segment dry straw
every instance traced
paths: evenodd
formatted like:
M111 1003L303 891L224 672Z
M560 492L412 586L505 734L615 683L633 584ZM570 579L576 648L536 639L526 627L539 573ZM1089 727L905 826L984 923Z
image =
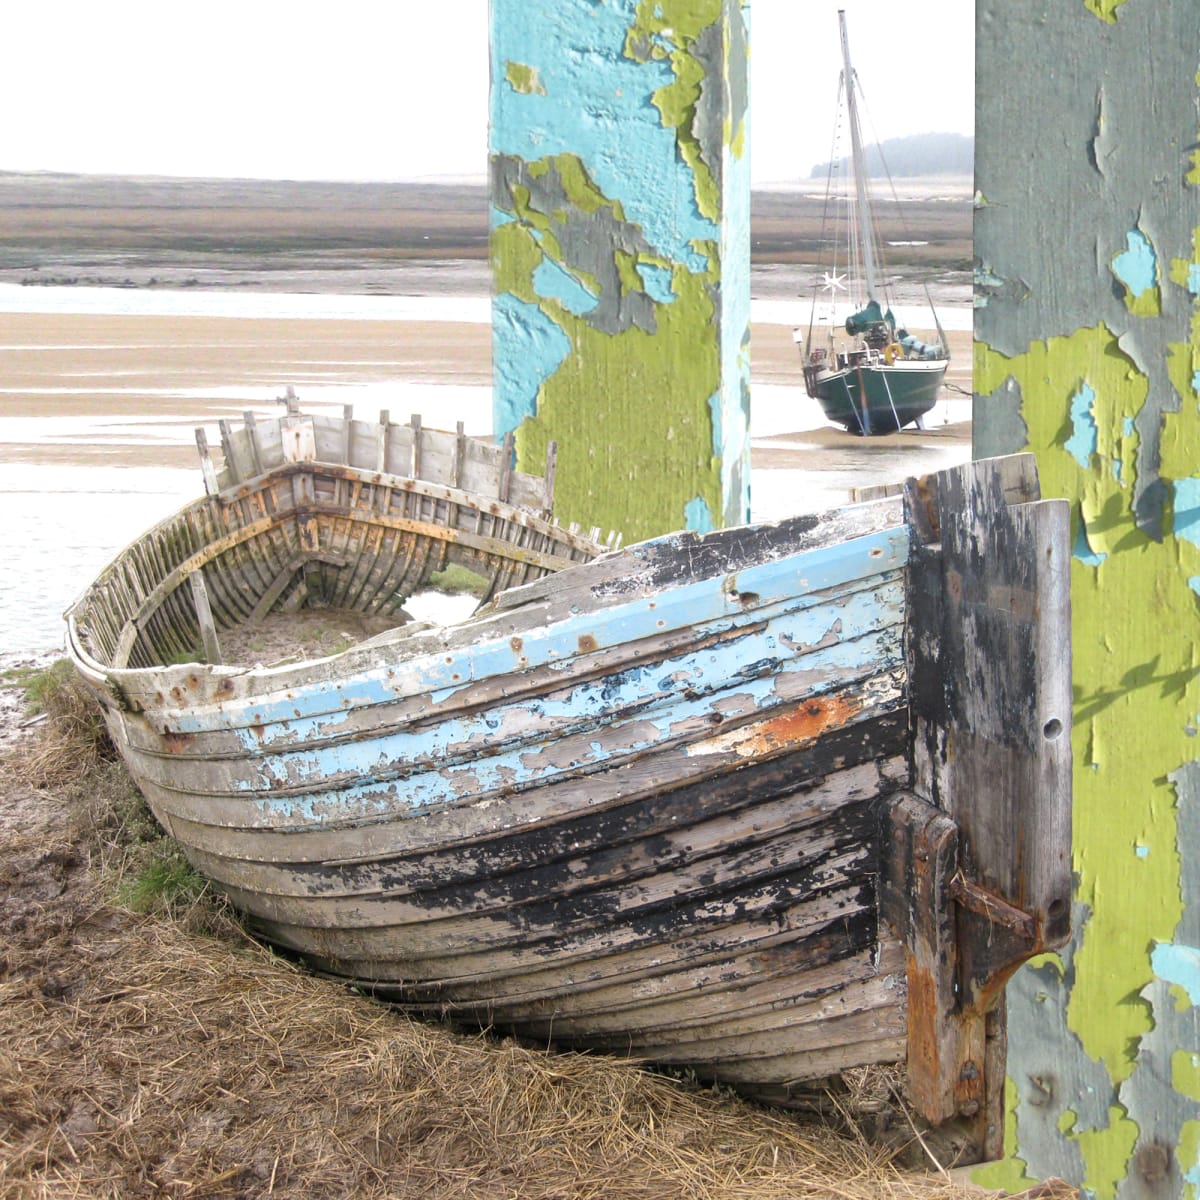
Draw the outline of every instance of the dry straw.
M4 846L0 922L9 934L0 969L0 1195L4 1200L250 1197L464 1200L754 1200L946 1198L982 1194L950 1179L903 1173L865 1140L662 1078L627 1062L545 1050L415 1022L329 981L311 977L236 934L201 936L174 919L136 914L106 900L107 877L88 838L107 826L93 814L55 840L8 832ZM7 787L26 787L10 761Z

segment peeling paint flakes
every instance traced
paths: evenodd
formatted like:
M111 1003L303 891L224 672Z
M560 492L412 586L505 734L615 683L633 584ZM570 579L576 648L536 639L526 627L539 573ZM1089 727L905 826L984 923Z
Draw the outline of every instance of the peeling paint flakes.
M1179 943L1156 943L1151 953L1151 964L1156 976L1182 989L1192 1006L1200 1006L1200 948Z
M1079 520L1079 530L1073 550L1078 551L1082 543L1086 553L1075 555L1091 565L1097 565L1105 559L1111 550L1109 543L1110 535L1117 533L1106 528L1103 497L1094 497L1089 488L1080 499Z
M1185 1182L1189 1185L1183 1200L1198 1200L1200 1196L1200 1119L1186 1123L1182 1129L1177 1152L1178 1158Z
M1174 1090L1195 1100L1200 1100L1200 1052L1189 1049L1176 1049L1172 1055L1171 1070L1171 1082Z
M1174 516L1173 531L1176 536L1200 546L1200 478L1191 477L1175 480L1173 502Z
M1110 266L1114 275L1126 288L1125 301L1128 310L1136 315L1146 317L1159 315L1161 308L1159 285L1158 256L1150 239L1137 227L1126 234L1126 250L1113 256Z
M1073 557L1085 565L1095 568L1100 566L1107 559L1107 554L1093 550L1088 537L1085 523L1081 518L1072 550Z
M1070 417L1072 424L1072 434L1063 445L1081 467L1088 468L1091 456L1097 452L1098 444L1098 429L1094 415L1095 391L1089 384L1083 383L1071 399L1070 406Z

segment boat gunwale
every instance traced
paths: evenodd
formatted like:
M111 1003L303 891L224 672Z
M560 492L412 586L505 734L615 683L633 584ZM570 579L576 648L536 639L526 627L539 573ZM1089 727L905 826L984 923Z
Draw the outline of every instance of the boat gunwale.
M686 545L691 552L718 545L732 532L751 536L793 529L803 545L779 550L778 559L847 545L847 519L853 519L858 538L896 536L909 540L900 497L888 496L816 513L705 534L684 531L637 543L617 551L602 551L590 561L575 562L547 575L499 593L496 600L460 620L444 625L421 623L392 629L331 655L273 664L217 664L194 662L137 667L105 665L82 642L77 621L85 603L132 548L170 524L170 516L127 545L67 612L68 647L83 675L121 707L131 707L131 696L140 698L134 708L168 718L206 710L221 713L220 724L227 725L229 705L267 704L272 697L289 700L297 689L328 691L329 707L304 713L305 717L344 711L337 697L347 676L369 677L396 667L396 659L382 656L404 645L403 666L411 671L421 658L443 658L448 653L500 644L531 625L542 631L546 597L539 592L565 590L565 578L587 591L589 584L579 582L582 573L593 572L597 577L588 594L589 603L607 609L638 600L636 573L619 569L630 560L652 574L655 553ZM145 704L145 698L168 693L173 689L197 691L203 679L210 681L212 697L208 702L179 705ZM212 497L202 497L172 516L203 509ZM674 590L691 582L683 578L672 585L655 580L654 590ZM562 658L522 668L528 670L564 663ZM735 566L724 574L735 578L743 568ZM557 624L566 624L577 614L567 613Z

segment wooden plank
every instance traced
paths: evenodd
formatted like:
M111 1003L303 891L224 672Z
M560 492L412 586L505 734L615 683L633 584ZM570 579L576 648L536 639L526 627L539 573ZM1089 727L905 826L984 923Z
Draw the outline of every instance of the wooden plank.
M501 453L500 470L498 488L498 498L504 502L508 503L512 480L512 468L515 438L511 430L505 433Z
M410 420L410 427L412 431L412 441L409 474L414 480L422 477L421 443L422 439L422 420L420 414L412 414Z
M220 646L202 570L197 570L191 574L190 581L197 619L203 644L206 662L219 665L222 661Z
M217 494L220 490L217 480L217 475L211 457L206 434L203 428L198 427L195 431L195 438L200 459L202 473L206 494L211 495Z
M246 411L243 415L245 433L252 469L253 476L259 476L263 471L263 457L259 442L258 429L255 414L251 411Z
M928 904L953 915L953 929L909 911L903 932L910 950L910 1088L931 1121L964 1117L978 1154L994 1144L1004 1076L986 1068L997 1061L995 1041L988 1049L987 1023L1013 970L1032 955L1061 946L1070 933L1070 718L1069 510L1062 501L1034 501L1038 484L1028 454L1016 460L982 460L906 486L906 505L914 537L909 574L908 668L913 749L913 790L928 807L922 816L902 804L891 817L911 824L907 842L898 828L895 854L918 851L942 818L952 824L954 845L940 843ZM894 862L890 871L905 885L904 866Z
M379 415L379 419L376 437L376 448L375 469L376 473L383 473L387 471L387 463L389 447L390 421L390 413L386 410L382 410Z
M353 419L353 406L348 404L343 407L341 431L341 445L340 462L345 465L351 465L351 446Z

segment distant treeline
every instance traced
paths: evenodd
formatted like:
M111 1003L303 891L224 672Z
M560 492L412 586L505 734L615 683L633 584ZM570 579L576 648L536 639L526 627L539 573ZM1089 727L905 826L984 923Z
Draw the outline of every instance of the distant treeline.
M885 140L881 145L871 145L865 150L868 173L872 176L890 175L894 178L973 173L973 137L951 133L927 133ZM811 178L824 178L829 172L831 164L826 162L813 166ZM849 156L832 164L841 172L849 169Z

